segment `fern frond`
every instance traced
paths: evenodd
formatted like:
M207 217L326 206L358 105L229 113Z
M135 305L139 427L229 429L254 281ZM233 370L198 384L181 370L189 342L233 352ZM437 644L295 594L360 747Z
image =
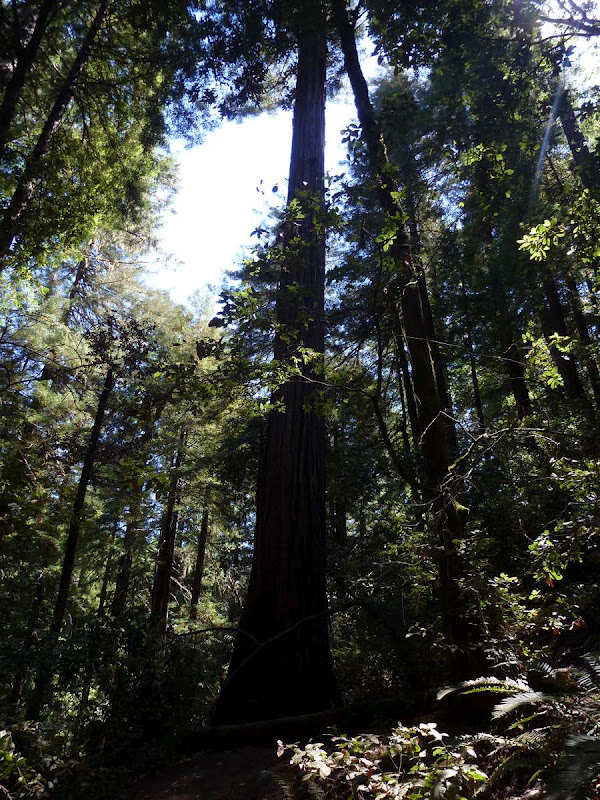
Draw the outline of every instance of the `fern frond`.
M547 800L585 800L588 794L587 790L591 781L600 773L600 739L591 736L577 735L571 737L567 740L565 752L560 762L558 771L554 779L550 782Z
M547 678L551 679L554 675L554 669L549 663L545 661L538 660L533 663L531 671L535 672Z
M492 714L492 718L499 719L505 716L524 705L539 704L537 703L552 701L552 697L540 692L529 692L520 692L504 699L494 707Z
M523 692L532 691L530 686L523 681L519 681L508 678L502 679L492 676L464 681L454 685L444 688L437 693L437 699L440 700L453 693L459 693L462 695L472 694L481 691L510 693L515 692Z
M307 793L311 800L324 800L325 796L325 792L318 784L311 782L307 782Z
M548 732L553 729L549 727L524 732L510 742L515 745L524 749L539 750L547 745L548 739Z
M600 692L600 653L589 653L583 656L583 664L578 669L574 670L574 676L579 686L584 690L588 692Z
M543 755L540 751L518 750L505 758L491 774L485 784L476 792L475 796L480 797L487 793L505 778L518 770L525 769L531 769L533 774L543 765L544 761Z
M271 777L275 780L282 792L284 800L306 800L305 786L298 786L297 780L285 774L270 772ZM308 785L312 785L310 782Z

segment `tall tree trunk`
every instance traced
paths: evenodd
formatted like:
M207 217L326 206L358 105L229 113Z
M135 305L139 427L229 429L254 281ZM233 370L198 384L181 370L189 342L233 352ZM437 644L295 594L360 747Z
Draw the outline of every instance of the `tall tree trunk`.
M99 599L98 608L97 612L98 616L104 616L108 591L108 586L112 569L114 547L118 525L116 521L109 542L109 548L106 560L102 584Z
M92 45L101 27L109 4L109 0L100 0L95 16L82 42L76 57L57 95L51 110L14 190L12 197L0 224L0 272L4 269L8 261L14 239L18 236L21 223L31 204L40 167L72 98L75 87L81 71L89 56Z
M547 273L543 279L543 290L546 301L546 305L542 312L544 332L549 340L554 333L564 338L568 336L568 332L557 286L553 276ZM550 352L553 360L563 381L564 393L570 400L580 397L583 393L583 388L580 381L575 361L572 354L563 352L558 348L550 343Z
M343 445L344 433L343 426L338 427L336 424L333 429L333 450L337 458L338 468L338 476L331 501L332 511L331 517L332 525L331 529L333 541L339 545L345 544L347 537L347 512L344 481L341 472L344 461L344 449Z
M260 468L253 562L248 593L227 677L214 716L219 723L248 721L325 710L339 701L330 655L325 574L325 547L326 525L324 460L325 434L322 416L314 406L319 397L310 380L321 375L319 364L304 367L302 376L288 379L272 397L282 408L269 413L264 455ZM302 28L297 32L298 58L288 202L297 201L306 214L297 227L287 224L277 304L277 331L274 345L275 359L288 364L303 345L320 354L324 352L324 289L325 245L318 214L323 200L326 48L326 19L318 0L307 0L302 9Z
M19 48L16 60L10 78L6 84L0 108L0 161L4 160L7 145L18 102L28 74L32 67L37 55L42 38L58 7L58 0L43 0L38 11L34 26L28 40L24 46L19 38L18 44Z
M202 517L200 532L198 539L197 553L190 606L190 619L197 620L197 612L199 600L202 588L202 582L204 570L206 546L209 532L209 512L207 507L205 507Z
M182 426L177 447L171 467L170 482L166 506L163 514L151 600L151 617L157 632L162 635L166 632L173 566L173 556L176 536L181 485L180 470L182 465L187 435L186 427Z
M36 636L36 627L38 623L41 610L44 598L47 581L43 569L39 574L36 580L34 594L26 633L23 645L21 661L15 677L9 701L9 705L10 713L14 714L19 706L25 686L29 662Z
M387 177L389 173L385 145L370 99L357 51L355 33L343 0L331 0L334 20L339 33L346 71L351 85L371 173L378 186L380 204L389 221L396 224L397 234L389 249L394 266L394 279L390 280L387 289L400 303L410 359L411 371L421 430L420 442L424 471L424 495L431 508L434 529L439 545L438 577L440 606L444 633L451 644L466 648L465 672L477 670L479 658L473 657L475 648L479 645L479 633L468 613L468 605L461 587L461 565L456 543L464 536L462 507L455 501L449 480L449 471L454 442L446 416L447 392L441 383L443 371L436 368L437 354L431 349L432 325L429 302L423 303L426 291L412 258L408 236L403 227L403 213L395 198Z
M420 259L421 243L417 220L415 197L405 177L406 212L408 219L408 231L409 237L407 241L410 251L412 262L411 266L417 277L420 299L427 335L429 347L435 371L436 381L441 403L448 416L443 418L446 425L449 445L453 454L457 454L458 446L453 418L453 404L448 385L444 361L442 357L437 339L430 295L425 274Z
M590 348L592 341L589 331L588 322L583 307L575 279L572 274L568 273L565 280L569 296L572 312L579 338L585 349L585 359L586 367L596 406L600 411L600 374L597 363Z
M81 474L75 499L71 512L59 587L45 650L46 658L38 670L35 685L28 705L27 716L31 719L37 719L45 702L47 702L51 694L52 668L50 661L53 648L59 635L66 611L68 597L72 580L76 552L82 525L84 508L87 491L91 478L101 431L110 395L115 385L115 375L110 367L106 374L102 391L99 398L94 421L84 456Z
M401 382L404 389L408 414L414 447L418 450L420 438L422 431L420 424L412 381L407 358L401 320L397 305L390 300L388 306L391 319L397 361L401 374Z
M507 347L503 350L503 356L504 362L510 383L510 387L516 404L517 415L521 420L528 416L532 413L532 408L531 401L525 375L523 357L515 342L510 342ZM507 330L508 335L507 340L510 336L510 329Z
M140 533L139 529L142 516L142 506L144 479L144 472L148 462L148 447L154 436L155 428L170 397L165 395L158 403L150 397L150 402L145 414L145 426L138 443L138 449L142 454L140 468L133 480L130 488L127 519L122 552L118 560L114 594L111 606L111 612L116 619L121 616L125 610L130 583L134 552L134 544ZM152 406L153 402L157 403L153 412Z
M591 190L598 190L600 186L600 163L597 157L591 153L579 126L569 95L567 88L562 94L559 107L559 114L563 130L579 177L584 187Z
M469 360L473 393L474 403L478 421L479 434L485 433L485 421L476 364L472 322L470 313L469 304L465 283L464 275L461 270L460 278L461 284L461 294L463 302L463 314L465 322L465 331L469 356Z

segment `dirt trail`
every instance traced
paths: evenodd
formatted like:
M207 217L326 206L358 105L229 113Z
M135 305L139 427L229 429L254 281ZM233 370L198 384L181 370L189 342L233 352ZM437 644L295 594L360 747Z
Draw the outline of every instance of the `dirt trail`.
M146 777L131 784L119 797L123 800L280 800L285 795L273 775L284 772L289 759L278 759L274 747L264 747L254 746L218 752L211 751L199 753L156 775Z

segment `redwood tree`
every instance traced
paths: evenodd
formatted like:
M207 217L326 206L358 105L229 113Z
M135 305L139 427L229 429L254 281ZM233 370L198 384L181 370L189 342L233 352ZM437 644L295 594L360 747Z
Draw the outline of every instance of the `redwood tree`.
M325 537L326 525L324 468L325 436L323 420L317 408L318 392L313 381L321 376L318 355L324 352L324 296L325 244L321 216L324 183L324 147L326 48L325 14L318 0L308 0L295 14L292 29L296 40L298 56L288 197L288 218L285 225L276 312L275 360L282 366L289 365L306 348L318 356L274 391L259 478L253 564L247 597L227 677L216 710L217 722L242 722L317 711L333 706L338 698L329 648L325 568Z

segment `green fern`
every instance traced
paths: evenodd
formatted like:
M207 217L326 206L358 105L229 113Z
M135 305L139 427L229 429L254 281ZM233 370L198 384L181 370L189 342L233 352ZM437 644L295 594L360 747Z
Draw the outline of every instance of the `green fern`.
M558 772L550 784L547 800L585 800L588 795L588 789L593 779L597 777L600 772L600 739L590 736L576 735L570 737L566 743L565 752L560 761Z
M530 692L521 692L505 698L493 708L492 717L495 719L500 719L525 705L536 705L545 702L552 702L552 698L544 693L528 691Z
M270 775L282 791L284 800L306 800L307 795L306 791L306 787L299 783L295 776L290 776L285 774L270 772Z
M480 692L495 692L509 694L517 692L533 691L524 681L516 681L509 678L501 679L493 677L483 677L461 682L452 686L444 688L437 693L437 699L440 700L456 692L462 696L473 694Z
M583 656L581 666L575 670L573 676L580 688L588 692L600 692L600 653L589 653Z
M317 784L313 782L309 781L306 785L307 794L311 800L325 800L326 795L324 790Z
M477 791L475 796L482 797L507 778L522 770L531 770L532 775L545 766L546 762L546 753L542 751L533 749L519 749L509 754L493 771L484 785Z

